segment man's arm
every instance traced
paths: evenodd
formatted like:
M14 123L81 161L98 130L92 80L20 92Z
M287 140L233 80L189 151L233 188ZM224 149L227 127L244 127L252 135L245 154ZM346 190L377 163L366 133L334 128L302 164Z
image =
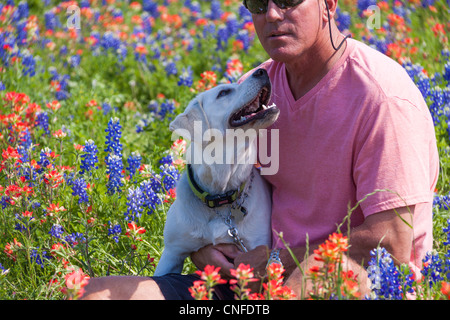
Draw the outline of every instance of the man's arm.
M392 256L396 264L408 263L410 261L413 242L413 218L415 206L409 206L385 211L373 214L367 217L361 225L352 229L350 235L350 250L349 248L350 257L357 262L366 266L371 257L369 252L379 246L385 248Z
M379 245L385 248L393 256L395 263L409 263L410 259L413 238L412 219L415 206L410 206L381 212L368 216L361 225L352 229L350 233L350 245L349 254L354 266L366 265L370 259L370 251ZM229 269L237 267L240 263L249 264L254 268L255 274L264 275L270 249L264 246L260 246L246 253L242 253L232 244L215 245L209 245L190 255L194 263L200 269L209 264L221 267L224 275L231 277ZM290 248L301 264L305 273L315 262L313 258L313 251L321 242L308 245L309 252L306 256L307 247L301 247ZM300 274L296 264L288 250L284 249L279 253L285 269L285 280L294 272L294 278L298 278ZM303 261L306 257L310 257L307 261Z
M410 259L413 242L412 218L416 207L412 206L408 208L406 207L381 212L368 216L360 226L351 229L350 236L350 246L348 260L345 255L342 265L345 270L352 270L358 277L359 289L363 297L370 292L367 271L360 266L367 266L368 262L371 258L370 251L379 246L384 247L391 255L396 264L408 263ZM285 284L292 289L298 297L302 297L302 289L304 289L304 281L302 273L298 268L292 270ZM308 259L301 262L301 267L305 273L311 267L316 265L320 266L321 262L315 260L312 254ZM308 292L312 283L306 282L306 292ZM285 257L286 261L289 261L290 257Z

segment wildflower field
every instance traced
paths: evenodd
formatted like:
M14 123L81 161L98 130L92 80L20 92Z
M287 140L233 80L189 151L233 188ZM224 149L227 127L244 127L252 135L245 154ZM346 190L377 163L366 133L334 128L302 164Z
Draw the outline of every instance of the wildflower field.
M208 1L172 0L91 0L69 1L39 0L3 0L0 4L0 206L0 299L77 299L83 292L83 286L93 277L108 275L152 275L163 248L163 228L167 210L176 197L175 183L184 169L183 154L187 143L182 140L172 141L168 124L197 93L224 82L235 81L244 73L268 58L256 37L250 15L239 0ZM408 292L418 299L450 299L450 56L448 36L450 29L449 0L340 0L337 15L339 28L396 60L403 65L426 99L435 123L441 166L440 178L435 192L434 213L434 249L423 263L422 280L415 280L408 269L394 264L388 252L382 248L375 248L368 272L372 283L370 295L360 296L350 273L322 278L329 270L308 270L308 276L315 282L314 291L303 298L326 299L405 299ZM244 290L252 273L243 266L236 271L236 280L231 283L240 298L270 299L290 297L289 289L281 286L281 271L275 268L263 294L251 296ZM345 237L334 233L324 245L337 242L345 253ZM196 298L204 299L204 281L191 289ZM187 259L183 272L193 273L196 267ZM205 280L218 270L211 268L202 272Z

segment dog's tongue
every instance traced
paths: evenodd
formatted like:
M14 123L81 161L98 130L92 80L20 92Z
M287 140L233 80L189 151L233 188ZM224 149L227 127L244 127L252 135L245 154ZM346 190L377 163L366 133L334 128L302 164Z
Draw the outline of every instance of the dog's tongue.
M252 112L252 113L240 116L239 122L243 122L255 116L258 112ZM253 106L246 110L247 111L257 111L259 102L259 98L257 102L255 105L256 105L256 110L255 107ZM262 111L266 110L275 106L275 104L269 105L271 106L265 106L267 105L263 104L260 106L262 107Z

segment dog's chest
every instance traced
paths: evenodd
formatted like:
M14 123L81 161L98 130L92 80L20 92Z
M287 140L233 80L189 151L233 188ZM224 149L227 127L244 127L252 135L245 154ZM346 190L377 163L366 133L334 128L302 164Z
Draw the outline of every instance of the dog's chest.
M223 242L229 243L233 242L233 238L229 235L229 231L230 227L234 226L239 227L244 218L243 215L238 212L233 212L228 206L223 208L209 209L211 211L206 219L195 228L193 228L194 232L191 235L196 238L201 238L206 243L214 243L212 244L225 243Z

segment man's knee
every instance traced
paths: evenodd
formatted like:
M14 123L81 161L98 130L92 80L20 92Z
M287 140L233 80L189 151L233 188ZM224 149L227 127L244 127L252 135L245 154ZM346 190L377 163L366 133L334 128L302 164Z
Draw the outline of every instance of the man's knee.
M158 285L150 278L146 277L124 276L111 276L109 277L91 278L88 285L85 288L85 292L82 297L83 300L163 300L164 298Z
M342 271L346 271L352 270L357 277L358 284L361 297L363 297L370 292L370 281L366 270L362 266L352 259L344 255L342 263ZM312 284L311 280L305 279L301 271L297 267L286 280L286 285L293 290L298 298L305 298L308 292L312 291ZM302 262L301 265L303 272L307 273L308 270L313 266L322 266L322 263L315 260L311 254L307 260Z

